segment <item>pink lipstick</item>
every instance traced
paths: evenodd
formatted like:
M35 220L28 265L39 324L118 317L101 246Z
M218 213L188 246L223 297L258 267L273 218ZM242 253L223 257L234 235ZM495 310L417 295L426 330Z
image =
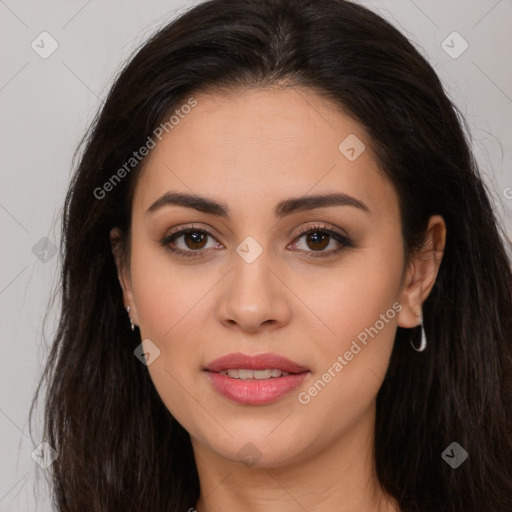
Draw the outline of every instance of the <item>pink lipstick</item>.
M204 368L213 386L220 394L238 403L250 405L263 405L276 401L300 385L310 372L307 368L279 355L268 353L251 356L240 353L233 353L214 360Z

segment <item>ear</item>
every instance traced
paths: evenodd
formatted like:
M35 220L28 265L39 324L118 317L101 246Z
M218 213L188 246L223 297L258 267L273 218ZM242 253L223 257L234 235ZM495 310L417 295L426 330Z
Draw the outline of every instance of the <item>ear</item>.
M441 263L444 252L446 240L446 225L442 216L434 215L429 220L423 246L412 255L401 292L400 301L403 307L398 316L398 326L405 328L417 327L422 321L422 305L430 293L435 283Z
M118 278L123 292L123 299L125 310L128 306L130 307L129 316L134 324L138 326L138 316L133 294L129 264L129 259L125 253L122 242L123 236L121 230L117 227L110 230L110 238L112 250L117 269Z

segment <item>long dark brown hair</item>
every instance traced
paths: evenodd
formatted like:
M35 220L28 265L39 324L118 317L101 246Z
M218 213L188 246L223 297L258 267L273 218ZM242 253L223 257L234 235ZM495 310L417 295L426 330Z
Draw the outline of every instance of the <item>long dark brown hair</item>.
M463 117L447 96L432 67L400 32L367 8L342 0L210 0L192 8L152 36L121 71L81 144L79 160L65 202L63 220L60 322L34 402L45 384L44 438L60 453L50 469L54 503L59 512L96 511L184 511L195 505L200 488L189 435L163 405L143 364L132 353L141 339L130 331L109 239L109 231L117 225L128 236L133 187L143 160L99 198L98 190L146 143L148 136L193 94L215 88L230 90L284 83L307 88L336 104L360 122L369 134L381 168L398 192L405 252L408 256L420 246L430 215L443 215L447 226L447 244L435 286L422 308L429 347L420 354L410 349L409 337L417 342L417 330L398 328L389 368L377 398L375 453L377 473L382 487L397 499L404 512L512 511L512 272L505 242L474 159ZM440 455L454 441L467 451L469 458L454 470Z

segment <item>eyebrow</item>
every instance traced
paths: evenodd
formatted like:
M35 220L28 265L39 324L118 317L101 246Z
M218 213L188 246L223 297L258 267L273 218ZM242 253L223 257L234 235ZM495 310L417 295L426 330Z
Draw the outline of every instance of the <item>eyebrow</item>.
M312 210L318 208L334 206L349 206L357 208L367 213L371 213L370 210L364 202L349 195L342 193L327 193L323 194L312 195L290 198L283 200L276 204L274 211L275 218L282 218L293 213ZM193 194L182 193L169 191L154 202L148 209L146 214L151 214L166 206L179 206L194 209L201 212L225 218L229 217L230 213L229 207L225 204L210 198Z

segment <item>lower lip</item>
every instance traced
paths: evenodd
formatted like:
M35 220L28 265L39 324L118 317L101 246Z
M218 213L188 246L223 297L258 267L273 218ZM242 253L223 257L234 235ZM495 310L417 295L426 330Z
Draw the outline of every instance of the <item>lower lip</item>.
M268 404L276 401L300 385L310 372L304 372L275 378L265 379L235 379L228 376L213 372L207 371L207 374L211 382L217 391L224 396L238 403L252 405L259 405Z

